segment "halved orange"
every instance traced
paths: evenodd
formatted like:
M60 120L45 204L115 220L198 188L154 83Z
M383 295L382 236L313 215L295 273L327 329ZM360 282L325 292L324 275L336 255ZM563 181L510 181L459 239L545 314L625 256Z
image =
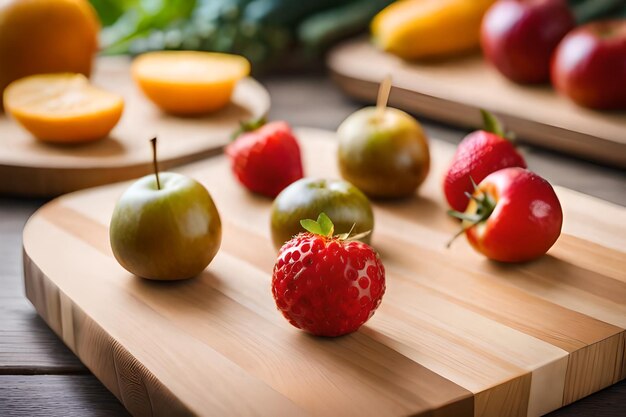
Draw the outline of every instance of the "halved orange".
M107 136L120 119L124 105L123 98L116 94L103 90L91 85L86 77L81 74L61 73L29 76L13 82L6 89L3 96L5 109L27 130L40 140L49 142L70 143L91 141Z
M0 0L0 94L8 84L27 75L64 72L90 74L94 57L98 50L98 35L100 28L96 12L88 0Z
M190 115L208 113L218 110L227 105L231 98L235 86L238 81L248 75L250 71L250 64L244 57L230 54L194 51L162 51L146 53L136 58L132 64L132 73L135 80L148 98L164 111L175 114Z

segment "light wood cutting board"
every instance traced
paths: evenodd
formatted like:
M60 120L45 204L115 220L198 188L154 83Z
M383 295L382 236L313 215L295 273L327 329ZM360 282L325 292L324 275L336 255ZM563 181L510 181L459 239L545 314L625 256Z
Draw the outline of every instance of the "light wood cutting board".
M193 164L179 170L202 181L212 194L222 216L224 236L220 252L202 276L184 282L158 283L136 278L121 268L111 254L107 227L116 200L129 184L110 185L66 195L44 206L29 221L23 234L26 294L45 321L134 415L152 415L367 416L536 416L561 407L626 377L625 344L626 310L626 209L564 189L557 189L565 211L564 233L548 254L538 261L520 265L505 265L487 261L460 239L448 250L444 245L459 225L446 216L440 188L441 174L454 149L449 145L432 140L433 169L418 198L376 204L373 243L381 255L387 271L387 292L377 313L359 332L337 339L314 338L290 326L275 308L270 289L271 270L277 254L270 243L268 220L271 201L247 193L235 183L224 156ZM297 132L302 141L307 173L312 176L336 177L334 134L306 128Z
M582 158L626 168L626 112L600 112L582 108L559 96L548 86L521 86L510 82L485 63L481 56L477 55L442 62L420 63L410 63L390 54L379 51L365 39L359 38L340 45L330 52L327 63L336 82L349 95L370 102L375 102L379 83L390 73L394 86L389 101L393 106L439 120L464 127L480 127L482 123L479 108L485 108L499 115L510 130L516 132L519 138L527 143L576 155Z
M126 102L123 116L108 138L92 143L73 146L47 144L37 141L26 131L7 115L0 113L0 194L36 196L54 196L84 188L135 178L151 171L151 152L148 140L155 135L159 137L159 154L162 166L171 167L198 160L217 153L230 140L230 135L239 125L240 121L263 116L269 111L270 101L267 91L257 82L250 78L243 79L235 89L232 101L227 107L209 116L184 118L167 115L159 110L143 96L131 79L129 59L121 57L108 57L98 59L93 81L97 85L122 95Z

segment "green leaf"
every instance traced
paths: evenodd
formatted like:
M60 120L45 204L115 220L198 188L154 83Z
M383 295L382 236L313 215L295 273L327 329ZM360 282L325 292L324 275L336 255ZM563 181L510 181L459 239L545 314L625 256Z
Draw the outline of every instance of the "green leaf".
M264 116L256 119L252 119L247 121L239 121L239 128L234 131L231 135L231 140L235 140L242 134L246 132L254 131L261 127L267 123L267 118Z
M461 220L470 222L471 223L477 223L481 221L482 220L481 216L475 214L473 215L469 215L465 213L454 210L448 210L447 213L450 216Z
M301 226L307 231L311 233L331 238L334 233L334 225L330 219L324 212L319 214L317 221L310 219L304 219L300 221Z
M323 235L321 228L319 224L319 223L314 220L310 219L304 219L300 221L301 226L307 231L313 234Z
M486 131L491 132L497 135L502 137L506 137L506 134L502 125L499 119L494 115L488 111L480 108L481 115L483 120L483 129Z
M320 213L318 217L317 222L319 225L322 233L321 234L327 237L332 237L334 233L334 225L329 217L323 212L321 213Z

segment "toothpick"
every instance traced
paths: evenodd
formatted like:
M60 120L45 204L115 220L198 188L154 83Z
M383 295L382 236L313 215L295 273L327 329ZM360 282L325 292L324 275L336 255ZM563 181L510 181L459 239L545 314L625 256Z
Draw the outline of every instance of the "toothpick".
M383 80L380 85L377 98L376 113L378 119L383 118L385 109L386 109L389 96L391 88L391 83L392 81L390 73Z

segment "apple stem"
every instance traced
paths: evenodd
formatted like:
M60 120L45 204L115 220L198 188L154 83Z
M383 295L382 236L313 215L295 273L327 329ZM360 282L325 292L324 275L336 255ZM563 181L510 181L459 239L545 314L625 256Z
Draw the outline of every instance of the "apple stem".
M392 79L389 73L382 81L379 88L377 99L376 112L376 116L378 119L382 119L384 115L384 112L387 106L388 99L390 94L391 87L391 83Z
M156 179L157 187L158 191L159 190L161 189L159 176L159 172L157 158L157 138L155 137L150 140L152 146L153 164L154 171Z

